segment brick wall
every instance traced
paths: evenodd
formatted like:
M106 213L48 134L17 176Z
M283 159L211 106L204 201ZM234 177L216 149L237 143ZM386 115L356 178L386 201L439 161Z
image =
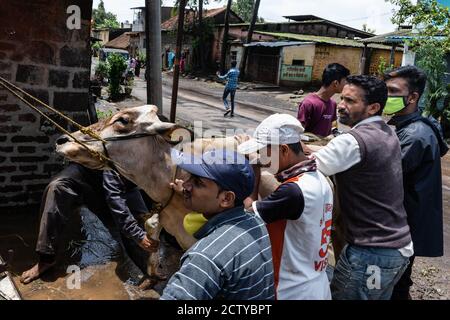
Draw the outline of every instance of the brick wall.
M323 45L316 45L316 49L312 74L312 81L315 83L320 83L322 78L323 71L328 64L333 63L339 63L343 65L349 69L352 74L359 74L360 63L362 54L362 49L360 48L345 47L341 46Z
M379 66L381 62L381 58L383 57L386 64L386 66L388 66L390 62L391 50L372 49L372 52L370 56L370 59L369 74L374 75L378 75L378 72ZM402 62L403 55L403 51L396 51L395 55L394 64L395 67L400 67Z
M87 112L89 96L90 51L89 47L92 0L20 0L0 0L0 75L26 91L55 107L74 119L84 124L88 122ZM39 203L42 192L51 176L62 169L62 159L54 153L54 141L60 135L50 123L0 87L0 212L6 212L8 208ZM81 29L69 30L66 21L71 15L66 12L69 5L77 5L81 10ZM57 116L53 118L63 124Z

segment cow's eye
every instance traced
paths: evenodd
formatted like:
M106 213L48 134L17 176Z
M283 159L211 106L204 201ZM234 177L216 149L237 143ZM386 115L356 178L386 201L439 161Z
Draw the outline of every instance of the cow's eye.
M129 121L128 119L123 117L119 117L119 118L115 120L115 123L119 122L124 125L126 125L130 122Z

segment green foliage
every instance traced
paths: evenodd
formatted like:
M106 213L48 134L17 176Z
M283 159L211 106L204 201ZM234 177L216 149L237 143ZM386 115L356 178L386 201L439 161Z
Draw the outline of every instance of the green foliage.
M443 40L436 44L440 46L446 51L450 51L450 12L448 8L441 5L435 0L427 0L417 1L417 4L413 4L410 0L386 0L399 7L398 11L393 16L392 21L394 24L401 25L406 24L411 25L419 31L418 36L413 39L412 44L420 45L423 40L427 40L431 37L442 36Z
M412 25L414 29L418 32L416 36L407 43L411 50L415 51L417 55L417 66L424 70L428 77L427 88L423 98L425 102L425 113L429 114L437 118L443 116L450 120L450 112L443 102L440 107L440 102L444 100L448 100L448 91L443 77L446 70L445 56L450 53L450 12L448 8L441 5L435 0L426 0L418 1L415 5L409 0L385 0L390 2L399 7L392 20L392 22L399 25L406 24Z
M256 0L236 0L232 5L232 10L237 14L246 22L250 22L252 18L253 12L253 8L255 1Z
M111 12L106 12L103 0L101 0L97 8L98 9L93 9L92 15L94 27L97 28L120 28L120 24L117 20L117 16Z
M97 110L96 113L97 113L97 117L99 120L106 119L112 116L113 114L114 113L110 110L104 111Z
M394 66L392 65L388 65L388 64L387 60L383 57L380 57L380 60L377 71L379 77L383 77L383 76L387 70L392 69L393 69Z
M427 42L423 42L420 46L416 48L417 62L417 66L423 70L427 75L428 78L427 83L427 89L424 97L425 105L425 112L433 117L438 118L445 113L448 117L449 112L438 107L438 102L444 99L448 94L445 81L444 83L444 74L447 69L447 65L445 58L446 53L444 49L436 43L436 41L431 40Z
M126 96L130 96L131 94L134 83L134 77L132 73L130 73L126 76L124 85L125 85L124 89L125 93Z
M99 41L95 41L97 42L93 43L91 47L93 48L91 49L97 50L97 51L102 48L103 48L103 46L101 42Z
M137 57L137 59L142 63L140 64L145 64L146 60L146 54L144 53L138 52Z
M104 47L103 46L100 41L98 41L94 42L91 46L92 52L97 58L100 49Z
M95 75L101 79L108 77L109 69L108 65L106 62L100 61L96 67L95 71Z
M120 84L123 74L127 68L127 64L125 59L122 55L115 53L109 55L107 61L109 66L108 71L109 87L110 97L112 101L120 99L121 88Z

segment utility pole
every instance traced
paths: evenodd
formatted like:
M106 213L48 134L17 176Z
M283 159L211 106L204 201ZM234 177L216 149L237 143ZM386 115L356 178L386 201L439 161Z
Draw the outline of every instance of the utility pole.
M147 87L147 103L157 105L159 114L163 114L162 93L162 69L161 46L161 0L145 0L145 5L146 9L145 14L146 53L146 65Z
M185 10L187 0L180 0L179 4L178 15L178 25L176 45L175 59L174 68L173 79L172 94L171 105L170 118L170 122L174 123L176 119L176 112L178 92L179 81L180 69L180 65L181 53L183 41L184 28Z
M205 48L204 42L203 25L203 1L205 0L197 0L199 1L198 5L199 15L198 17L199 21L199 35L200 37L199 54L201 71L204 72L206 71L205 58L205 52L204 48Z
M229 32L229 18L231 9L232 1L233 0L228 0L225 16L224 27L224 31L222 44L221 59L221 74L224 74L226 70L225 68L226 58L227 49Z
M253 34L255 26L258 16L259 8L260 4L260 0L256 0L254 4L253 11L252 19L250 24L249 27L247 36L246 43L247 44L251 43L253 38ZM248 51L249 51L248 47L244 46L243 51L243 56L240 65L240 69L243 79L245 76L245 74L248 56Z

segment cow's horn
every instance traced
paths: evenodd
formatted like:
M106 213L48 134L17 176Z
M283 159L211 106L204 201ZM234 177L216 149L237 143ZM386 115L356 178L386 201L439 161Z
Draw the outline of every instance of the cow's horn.
M164 134L169 132L169 133L178 128L180 126L178 125L173 123L165 122L161 122L159 123L155 123L150 126L148 130L149 133L154 134Z
M194 139L194 132L180 125L166 122L162 122L160 123L155 123L149 128L148 132L152 134L158 134L162 136L169 144L176 145L182 141L187 142ZM171 140L171 135L176 129L180 129L184 130L176 134L176 140Z

